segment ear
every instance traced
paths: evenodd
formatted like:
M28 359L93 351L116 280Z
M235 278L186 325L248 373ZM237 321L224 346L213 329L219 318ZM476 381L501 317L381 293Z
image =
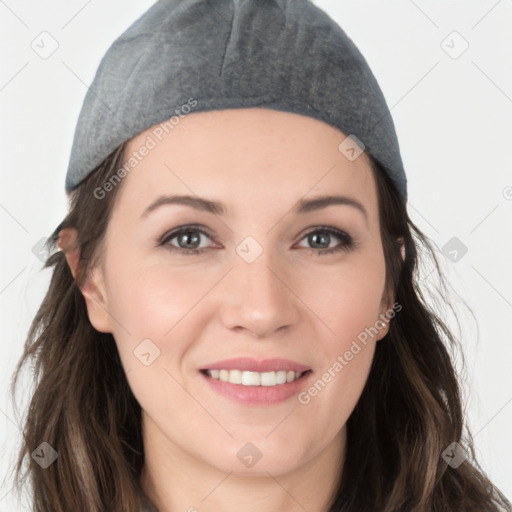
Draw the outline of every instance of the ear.
M402 258L402 260L405 260L405 245L403 237L401 237L397 240L400 242L400 250Z
M80 289L86 303L90 322L97 331L111 333L111 316L109 311L103 272L101 268L95 267L85 277ZM79 264L80 250L77 241L77 231L73 228L64 228L59 233L57 244L59 248L64 254L73 277L76 279Z
M379 317L380 318L376 319L375 326L379 331L375 338L376 341L378 341L385 337L389 330L389 324L390 320L386 314L387 311L393 308L394 303L389 291L386 290L383 295L381 300L379 313Z
M393 310L394 303L394 299L393 295L389 290L385 290L380 303L379 319L376 322L376 327L380 330L376 338L377 341L383 338L387 333L389 329L389 324L391 320L386 314L389 310ZM402 260L405 260L405 246L403 237L400 237L398 240L400 244L400 249Z

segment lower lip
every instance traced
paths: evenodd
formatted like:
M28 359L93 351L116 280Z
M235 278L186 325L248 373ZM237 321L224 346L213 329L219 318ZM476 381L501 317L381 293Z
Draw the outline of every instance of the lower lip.
M222 395L244 405L274 405L285 401L298 393L304 387L306 382L313 373L309 370L305 375L294 381L273 386L247 386L240 384L234 384L215 379L201 372L201 376L205 379L213 390Z

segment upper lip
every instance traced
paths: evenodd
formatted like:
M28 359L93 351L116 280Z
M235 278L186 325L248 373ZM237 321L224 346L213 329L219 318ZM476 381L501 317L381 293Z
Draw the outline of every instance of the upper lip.
M291 360L279 358L271 358L262 360L248 357L238 357L214 362L203 366L201 370L215 369L222 370L220 369L230 370L237 369L243 371L261 372L280 371L278 370L294 371L300 373L312 369L309 367Z

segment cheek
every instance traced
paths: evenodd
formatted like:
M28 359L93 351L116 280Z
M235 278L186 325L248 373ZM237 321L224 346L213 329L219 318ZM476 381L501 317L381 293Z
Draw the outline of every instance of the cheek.
M341 350L367 328L374 326L379 316L385 281L385 268L383 260L370 260L366 261L362 260L352 263L343 263L338 267L330 267L316 270L315 274L303 278L297 282L296 293L302 299L309 309L324 325L323 338L332 342L327 343L328 350Z
M318 342L315 349L320 365L315 379L300 402L315 410L315 417L324 419L329 424L328 418L336 418L332 424L333 428L339 427L347 420L363 389L369 373L375 348L375 338L380 324L376 324L379 317L381 302L385 281L385 269L383 260L374 260L373 264L361 261L361 265L341 267L335 272L326 272L322 279L318 279L318 273L309 283L305 282L301 292L305 302L322 324L318 331Z
M118 264L111 267L109 274L109 301L110 311L115 320L112 325L116 345L132 392L143 408L161 418L167 418L181 410L180 417L184 422L194 412L190 407L190 398L177 383L183 380L180 371L180 366L192 340L196 339L197 333L183 330L198 325L190 311L211 286L202 279L193 280L187 279L187 273L176 269L171 270L156 265L152 267L123 263L118 260Z
M319 363L315 377L298 397L298 401L304 409L304 422L323 425L323 429L318 441L335 435L346 422L357 404L368 378L375 350L376 342L374 338L376 331L372 331L378 314L379 297L371 293L359 295L346 303L346 307L323 311L330 328L337 334L328 333L327 329L315 348Z
M149 266L120 264L112 267L109 273L109 309L113 316L131 333L132 337L153 337L160 339L170 332L178 322L187 315L198 301L211 287L211 283L201 274L177 268L171 269L162 265Z
M301 413L302 425L309 425L309 432L314 432L314 437L318 444L325 443L325 439L332 439L347 422L359 400L367 380L374 352L375 344L361 345L360 351L353 355L349 362L341 353L339 359L335 358L311 383L311 385L298 395L299 407L303 408ZM322 428L318 429L319 424Z

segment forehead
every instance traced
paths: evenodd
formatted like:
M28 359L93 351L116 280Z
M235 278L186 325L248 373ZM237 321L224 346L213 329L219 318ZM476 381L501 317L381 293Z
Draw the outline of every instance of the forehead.
M338 193L351 196L363 203L369 211L376 207L376 191L368 157L364 152L354 160L347 159L338 147L348 136L336 128L316 119L292 113L260 108L253 108L191 113L183 117L174 125L161 123L139 134L128 143L125 153L125 160L134 164L124 180L120 201L131 208L142 211L150 200L165 193L196 194L205 197L219 198L236 206L240 204L267 204L278 199L291 205L304 196Z

